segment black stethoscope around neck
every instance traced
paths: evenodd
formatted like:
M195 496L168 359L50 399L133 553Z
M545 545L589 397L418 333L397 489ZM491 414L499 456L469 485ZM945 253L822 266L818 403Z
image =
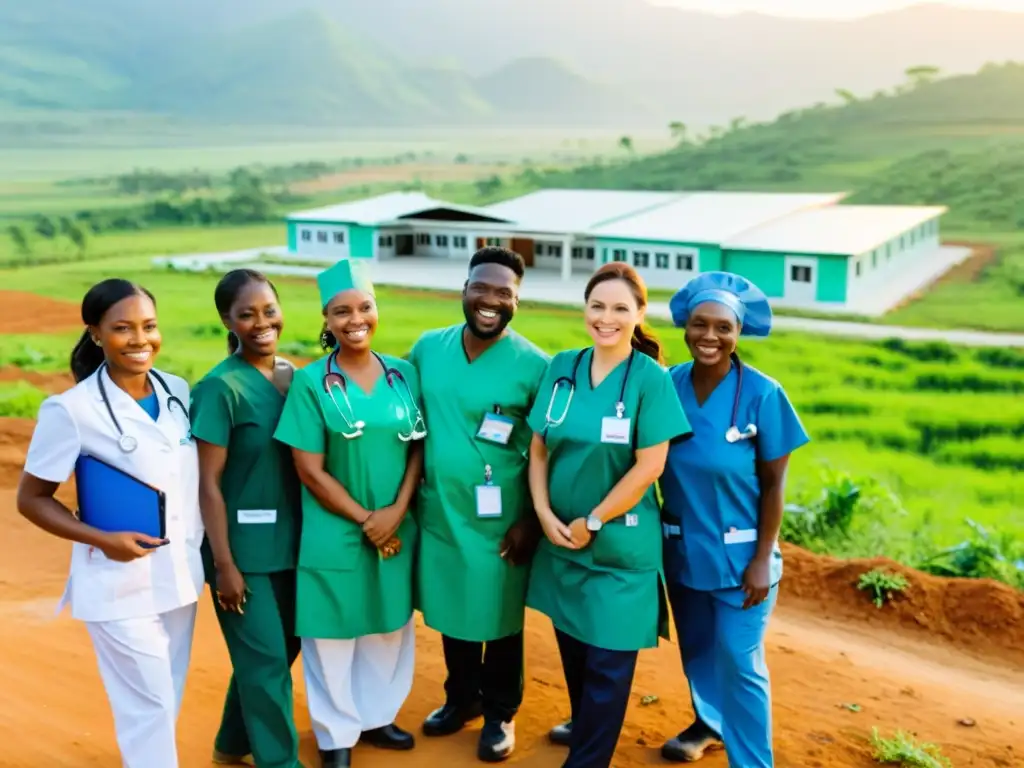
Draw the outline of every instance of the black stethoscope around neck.
M755 438L758 433L756 425L749 422L744 431L740 431L737 425L744 370L744 366L737 353L733 352L729 357L736 369L737 374L736 389L732 406L730 424L725 434L726 442L733 443ZM692 368L691 370L691 387L692 385Z
M118 443L120 450L124 453L132 453L138 448L138 441L135 437L124 432L115 414L109 399L104 382L104 374L108 366L104 361L97 372L97 383L101 397L112 422L119 433ZM147 374L158 382L167 395L167 411L171 412L172 406L176 405L181 411L187 427L185 437L180 441L183 445L191 440L190 422L187 411L181 400L172 393L166 381L155 371L151 371Z

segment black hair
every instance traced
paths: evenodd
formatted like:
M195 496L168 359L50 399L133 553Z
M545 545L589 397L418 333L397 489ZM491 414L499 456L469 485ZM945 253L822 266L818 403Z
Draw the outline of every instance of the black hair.
M326 322L325 322L319 337L319 345L326 351L334 350L338 347L339 343L335 336L334 336Z
M277 299L278 293L273 283L262 273L256 270L244 268L229 271L221 278L215 289L214 298L216 309L222 318L226 318L229 314L241 291L249 284L253 282L262 283L268 285ZM240 347L240 341L234 333L229 330L227 343L229 353L234 354Z
M496 264L506 267L515 273L518 280L522 280L525 274L525 261L519 253L507 248L496 246L487 246L476 251L470 260L469 267L470 272L477 266L485 264Z
M70 367L74 380L80 382L92 375L104 361L104 354L102 348L94 342L89 330L89 326L98 326L109 309L124 299L141 295L148 297L156 307L156 300L152 293L140 285L124 279L110 278L94 285L84 296L81 307L81 319L87 327L71 352Z

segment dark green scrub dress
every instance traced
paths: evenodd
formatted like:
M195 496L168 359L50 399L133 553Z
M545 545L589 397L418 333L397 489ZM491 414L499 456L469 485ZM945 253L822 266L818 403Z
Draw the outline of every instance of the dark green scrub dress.
M289 449L272 439L286 398L263 374L235 354L218 364L192 391L191 419L193 436L202 441L227 448L227 459L220 483L226 507L230 552L250 591L242 614L221 610L214 595L214 604L234 670L215 747L221 753L240 756L252 754L259 768L295 768L298 764L298 738L294 724L291 667L300 649L294 630L295 571L301 510L300 486ZM204 564L212 593L215 588L216 572L208 540L203 543Z

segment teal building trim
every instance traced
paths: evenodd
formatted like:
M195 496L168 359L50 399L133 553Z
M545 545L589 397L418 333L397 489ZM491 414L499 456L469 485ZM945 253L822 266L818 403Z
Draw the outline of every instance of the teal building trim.
M818 267L818 279L816 293L816 300L825 303L844 303L847 299L848 257L819 255L817 259Z
M351 258L361 258L372 259L375 255L375 249L377 228L358 225L348 225L349 249L349 254Z
M298 235L298 224L294 221L287 221L287 246L290 253L297 253Z
M735 273L747 278L757 285L769 298L783 298L785 287L785 256L777 253L751 251L729 250L724 252L723 265L723 270Z

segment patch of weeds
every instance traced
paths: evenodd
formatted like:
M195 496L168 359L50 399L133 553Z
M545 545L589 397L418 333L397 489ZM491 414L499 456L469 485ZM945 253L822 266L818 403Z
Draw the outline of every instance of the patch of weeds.
M874 569L861 575L858 584L858 589L864 591L870 590L873 594L872 599L877 608L882 608L885 603L891 601L896 594L902 594L909 586L909 581L901 574L885 572L879 569Z
M873 758L877 763L896 765L906 768L952 768L952 763L943 755L937 745L929 743L918 743L913 736L898 729L891 738L881 738L877 728L873 728L871 741L874 749Z

